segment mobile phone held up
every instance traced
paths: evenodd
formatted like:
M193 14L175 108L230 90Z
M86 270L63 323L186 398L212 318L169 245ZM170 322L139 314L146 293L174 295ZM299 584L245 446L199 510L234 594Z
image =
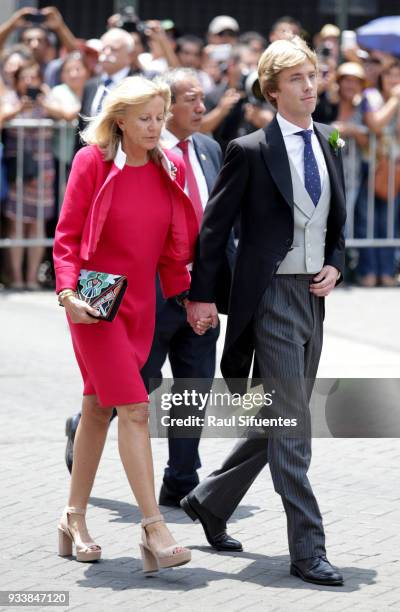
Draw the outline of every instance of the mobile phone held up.
M26 91L26 95L33 101L35 101L41 92L40 88L34 87L28 87Z
M31 23L36 25L40 25L44 23L46 21L47 17L47 16L39 12L35 13L33 13L26 16L25 19Z

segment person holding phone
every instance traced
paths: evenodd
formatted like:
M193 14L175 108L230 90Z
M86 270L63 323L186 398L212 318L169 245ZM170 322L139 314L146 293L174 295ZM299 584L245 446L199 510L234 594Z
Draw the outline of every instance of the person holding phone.
M22 29L18 41L29 48L36 62L38 62L44 74L44 81L51 86L58 84L60 58L53 59L49 56L53 54L54 46L48 32L54 32L58 39L60 44L68 53L79 49L79 42L65 23L59 10L55 7L50 6L39 10L33 7L24 7L15 12L7 21L0 25L0 50L5 44L7 39L16 29Z
M45 221L53 215L54 195L53 191L54 181L54 163L52 149L53 130L49 128L23 128L23 155L18 158L18 127L5 129L5 155L9 186L8 194L5 204L4 214L8 219L8 237L14 239L21 237L36 239L43 237ZM50 117L43 103L48 90L44 84L40 65L34 61L21 66L15 73L15 91L13 97L9 97L3 106L2 115L4 121L15 118L34 119L42 119ZM27 257L26 278L23 277L23 268L24 248L19 246L10 247L11 270L11 288L18 290L36 290L40 288L37 278L38 270L44 251L43 246L32 246L27 248ZM23 236L17 235L18 220L22 216ZM18 181L22 174L22 191L20 191Z

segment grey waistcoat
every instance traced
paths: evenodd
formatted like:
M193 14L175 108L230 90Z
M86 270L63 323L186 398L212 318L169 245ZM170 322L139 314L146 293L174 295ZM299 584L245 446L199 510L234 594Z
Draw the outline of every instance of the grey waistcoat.
M276 274L310 274L319 272L324 264L325 239L331 196L330 183L328 173L323 182L321 195L317 206L314 205L296 169L289 159L293 189L294 209L294 234L292 248L287 254L277 270Z

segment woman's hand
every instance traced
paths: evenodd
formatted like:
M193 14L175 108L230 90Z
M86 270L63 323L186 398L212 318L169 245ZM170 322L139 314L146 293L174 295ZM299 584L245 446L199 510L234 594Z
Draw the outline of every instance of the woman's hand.
M93 308L88 304L82 300L71 295L65 297L62 302L72 322L78 324L94 324L99 322L100 320L92 317L99 317L99 311Z
M358 131L357 127L354 123L341 121L336 121L331 124L331 125L337 129L340 133L340 135L348 138L350 137L354 137Z
M392 88L390 92L390 94L392 97L396 97L399 101L400 99L400 84L398 84Z
M18 112L22 112L25 111L29 112L33 110L34 105L34 101L28 96L27 95L23 95L20 99L20 107Z

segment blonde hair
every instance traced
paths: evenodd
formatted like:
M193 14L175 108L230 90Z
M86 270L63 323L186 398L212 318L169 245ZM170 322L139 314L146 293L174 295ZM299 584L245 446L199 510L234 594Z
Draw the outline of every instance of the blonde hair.
M105 161L114 159L121 139L122 133L118 125L117 120L122 118L127 108L145 104L157 96L162 97L165 103L164 114L164 122L167 118L171 102L171 94L169 86L161 79L150 80L140 76L132 76L124 79L110 91L105 98L101 112L93 118L87 118L88 124L80 135L83 142L87 144L97 145L103 153ZM150 157L156 161L159 161L159 150L156 146L150 153Z
M318 70L318 63L316 54L300 36L295 36L289 39L285 39L277 40L270 44L260 57L258 65L258 76L261 92L276 109L276 101L269 93L278 91L278 78L281 71L287 68L291 68L300 64L308 59Z

